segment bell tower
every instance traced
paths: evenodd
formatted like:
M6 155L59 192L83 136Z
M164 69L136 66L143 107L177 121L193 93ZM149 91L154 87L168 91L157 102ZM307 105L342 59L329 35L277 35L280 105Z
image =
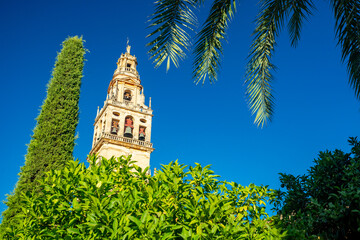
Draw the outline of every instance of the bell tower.
M149 101L149 106L145 105L144 87L141 84L140 77L137 71L137 60L135 56L130 54L130 47L128 44L125 52L118 60L116 69L108 87L106 99L101 110L98 109L94 125L94 131L92 148L89 154L97 154L106 158L109 158L113 156L118 157L122 155L132 155L132 160L137 162L136 164L144 169L150 165L150 154L154 149L151 142L151 130L152 120L151 97Z

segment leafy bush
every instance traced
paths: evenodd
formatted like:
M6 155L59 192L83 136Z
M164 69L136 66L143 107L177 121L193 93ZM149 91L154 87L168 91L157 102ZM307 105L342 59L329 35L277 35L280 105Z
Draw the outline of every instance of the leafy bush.
M283 235L276 225L276 219L268 216L265 210L265 204L276 200L276 193L264 186L256 186L252 184L247 187L231 182L219 181L208 166L203 167L198 164L194 167L188 167L180 164L176 161L166 165L152 176L146 174L147 169L142 170L128 158L121 158L102 159L101 164L96 164L96 156L90 156L90 168L79 162L71 162L63 169L50 171L39 183L43 190L41 195L28 192L23 196L23 216L24 220L18 228L14 229L8 228L4 238L11 239L146 239L279 239Z
M352 147L351 153L345 153L340 150L320 152L319 158L315 160L315 166L311 167L307 175L299 176L294 176L290 174L281 174L282 187L286 188L285 192L281 193L283 200L283 204L280 208L280 212L283 220L282 222L287 229L289 239L360 239L360 142L355 138L350 138L349 142Z

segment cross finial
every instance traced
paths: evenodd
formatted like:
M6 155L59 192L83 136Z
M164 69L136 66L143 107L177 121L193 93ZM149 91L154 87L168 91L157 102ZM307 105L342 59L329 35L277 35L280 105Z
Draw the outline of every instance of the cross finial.
M126 50L129 55L130 53L131 46L129 44L129 38L127 38L127 45Z

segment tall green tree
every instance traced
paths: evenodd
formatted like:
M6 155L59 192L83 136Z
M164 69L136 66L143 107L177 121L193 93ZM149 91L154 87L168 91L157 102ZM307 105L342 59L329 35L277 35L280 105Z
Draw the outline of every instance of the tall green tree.
M313 0L260 0L260 10L256 21L257 25L254 31L254 38L250 50L245 82L247 86L246 93L250 109L255 116L255 123L261 127L272 119L274 96L273 98L271 84L275 67L271 59L274 54L276 43L276 38L287 23L290 37L291 45L295 47L299 40L303 23L312 13L315 8ZM175 66L179 66L179 61L186 56L186 51L191 47L190 34L195 28L197 20L193 10L199 7L206 0L156 0L155 5L155 11L151 18L150 26L155 30L148 36L153 38L148 44L150 57L154 59L156 67L167 61L167 69L169 69L171 61ZM194 50L193 77L196 83L200 82L204 83L208 78L211 83L216 80L219 69L221 56L223 52L223 43L228 25L234 14L240 0L213 0L210 12L201 29L197 32ZM342 51L342 61L346 62L349 75L349 83L354 90L356 97L360 99L360 0L329 0L336 22L336 36Z
M315 165L308 170L308 174L297 176L282 173L280 178L282 185L285 189L280 195L282 198L282 203L279 207L279 212L283 218L282 224L288 231L288 239L360 239L360 142L355 138L350 138L349 142L352 148L350 153L345 153L340 150L320 152L319 157L314 161Z
M39 115L37 118L37 124L34 130L25 158L25 164L21 169L19 180L12 195L9 195L6 203L9 208L3 212L3 221L0 228L11 226L13 218L20 210L20 201L22 193L28 191L38 191L38 184L37 180L43 176L44 172L54 169L58 169L64 167L67 162L73 159L73 153L75 137L75 132L78 122L79 109L78 105L80 92L81 79L83 75L84 57L85 51L82 38L76 36L67 38L62 44L62 50L58 55L52 75L47 87L47 96L43 104Z

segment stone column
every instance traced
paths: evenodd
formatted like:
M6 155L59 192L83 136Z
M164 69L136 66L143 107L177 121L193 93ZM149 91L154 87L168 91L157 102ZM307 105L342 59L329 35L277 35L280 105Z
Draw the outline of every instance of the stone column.
M139 117L135 116L134 115L134 120L133 127L134 125L133 134L133 138L138 140L139 136L138 137L139 133L139 124L140 120Z
M119 120L119 132L118 136L119 136L123 137L124 135L124 131L125 119L126 115L122 112L121 111L119 118L120 122Z
M92 146L94 146L97 136L97 131L98 133L97 128L97 124L95 124L94 129L93 140L93 142Z
M108 106L107 108L105 120L106 120L105 127L105 131L106 133L110 133L111 124L112 116L112 109Z
M124 92L124 83L121 83L118 85L119 89L119 101L121 102L125 101L123 100Z
M116 81L114 85L115 91L115 100L118 101L119 95L119 91L117 82Z
M137 86L134 91L134 104L135 106L139 103L138 102L139 89Z
M147 118L147 124L146 122L147 127L146 132L146 141L151 142L151 133L152 121L152 117L150 116L148 120Z

